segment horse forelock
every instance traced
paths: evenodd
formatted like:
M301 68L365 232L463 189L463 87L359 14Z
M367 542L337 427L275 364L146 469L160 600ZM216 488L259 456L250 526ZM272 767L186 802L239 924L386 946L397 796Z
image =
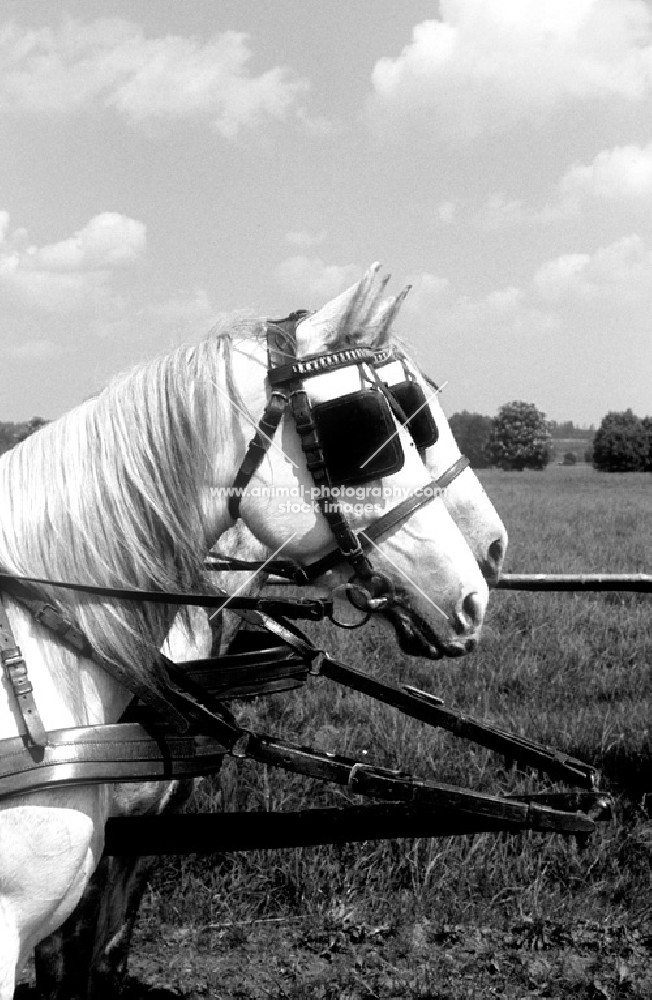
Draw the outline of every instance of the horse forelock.
M200 343L146 363L114 381L98 395L35 434L0 459L0 566L13 573L101 585L167 590L210 588L202 574L205 542L202 491L217 457L225 448L232 423L229 400L231 388L229 329L225 325ZM106 658L131 665L136 675L146 680L164 636L170 626L174 609L167 605L131 605L43 587L46 597L65 607L94 646Z

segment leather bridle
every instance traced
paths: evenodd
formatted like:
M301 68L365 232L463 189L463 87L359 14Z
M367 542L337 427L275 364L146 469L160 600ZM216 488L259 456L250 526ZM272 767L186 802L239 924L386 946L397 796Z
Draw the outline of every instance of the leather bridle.
M300 310L283 320L270 321L267 328L268 376L271 392L257 429L235 478L229 502L229 512L234 521L240 517L241 496L267 453L285 412L289 409L299 435L309 471L318 490L317 502L333 533L337 548L311 563L299 566L285 560L247 563L247 568L260 569L286 577L299 585L308 585L345 561L353 567L354 574L346 588L347 597L358 609L368 613L386 610L393 601L393 589L389 578L374 567L367 553L378 540L410 518L414 513L437 497L470 463L463 455L441 475L374 520L363 530L356 534L348 523L339 503L331 498L332 483L316 429L311 405L304 383L306 379L347 367L365 364L369 366L396 416L406 425L407 421L387 386L378 379L373 366L381 354L385 364L389 354L364 347L355 347L297 359L297 325L308 313ZM227 558L218 560L220 569L244 568L242 562Z

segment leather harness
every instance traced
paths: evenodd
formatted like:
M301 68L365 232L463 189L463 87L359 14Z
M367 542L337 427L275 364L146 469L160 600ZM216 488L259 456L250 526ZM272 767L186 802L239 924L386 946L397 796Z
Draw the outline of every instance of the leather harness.
M33 762L43 759L50 741L35 703L25 661L13 635L2 599L3 590L28 610L32 616L78 654L89 658L107 671L178 735L204 733L227 751L241 756L243 734L220 698L216 697L193 673L160 654L150 686L139 682L126 666L105 660L90 644L81 631L59 609L41 599L37 586L45 585L117 599L201 606L221 610L227 606L248 620L278 634L292 649L299 634L283 616L320 620L327 616L334 621L332 599L293 600L149 591L101 587L0 573L0 655L3 671L14 697L24 728L21 739ZM270 398L235 478L228 509L235 521L239 515L239 497L257 470L288 406L294 419L309 469L316 485L325 488L331 485L302 379L363 362L373 368L376 351L358 347L296 360L296 326L307 314L301 311L283 320L268 323L268 349ZM468 466L468 459L461 457L440 477L393 508L356 535L349 526L337 502L318 500L335 538L337 549L302 568L282 559L264 564L267 570L305 586L344 560L350 563L361 585L349 599L367 615L387 607L392 595L389 581L375 570L366 552L374 542L438 495ZM208 569L260 569L263 563L227 559L208 562ZM301 641L301 657L311 663L323 653ZM277 674L266 683L284 684Z

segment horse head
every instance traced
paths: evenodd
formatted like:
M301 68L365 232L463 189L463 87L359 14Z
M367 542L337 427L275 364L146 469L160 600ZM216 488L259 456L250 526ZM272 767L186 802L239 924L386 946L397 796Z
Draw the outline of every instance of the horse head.
M267 444L264 459L255 467L237 509L248 528L273 552L303 567L324 564L324 574L312 579L334 590L353 581L363 590L349 589L354 602L364 599L364 574L352 559L332 557L340 527L331 517L338 508L347 522L343 549L350 553L358 540L364 543L370 584L369 606L393 611L399 641L405 650L432 658L461 655L476 647L489 592L473 554L450 515L408 430L386 402L370 362L382 331L375 320L384 287L374 266L360 282L313 314L301 317L296 327L296 340L287 354L288 381L264 373L268 343L263 338L244 340L232 350L233 383L238 395L235 409L259 418L268 405L271 393L277 388L287 403L279 431ZM297 397L317 431L319 449L326 450L326 475L316 479L312 431L297 432ZM245 426L235 419L233 437L245 448ZM374 536L373 525L380 520L384 529Z

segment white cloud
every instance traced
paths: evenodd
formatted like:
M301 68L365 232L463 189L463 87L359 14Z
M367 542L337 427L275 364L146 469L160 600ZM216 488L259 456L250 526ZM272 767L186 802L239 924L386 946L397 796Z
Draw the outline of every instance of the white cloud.
M521 224L532 217L520 199L508 199L501 193L489 197L476 214L475 221L483 228L491 230L497 230Z
M133 263L144 253L147 229L143 223L116 213L106 212L94 217L80 230L68 239L40 248L30 247L25 251L24 264L38 269L54 271L75 271L104 269Z
M518 309L523 300L523 291L514 286L508 286L505 288L496 290L488 294L485 300L488 308L493 311L499 314L503 314L513 312Z
M426 272L408 276L406 284L410 285L410 290L401 309L401 316L405 315L409 318L416 316L425 316L441 304L449 288L449 279Z
M286 241L291 245L301 249L309 249L324 242L328 234L324 229L317 233L312 233L306 230L286 232Z
M404 330L420 333L427 340L443 340L453 346L453 352L470 350L488 353L495 349L506 357L504 344L511 344L513 349L523 350L523 337L528 350L538 346L543 350L552 331L580 331L601 337L609 330L622 339L624 330L636 330L636 336L645 336L648 344L652 342L647 332L652 305L652 250L636 233L589 252L565 254L542 264L521 287L510 285L475 298L455 293L445 278L426 274L412 279L413 290L407 298L401 315L405 320ZM557 343L560 351L573 346L565 341L573 335L569 333Z
M9 215L2 212L2 232L5 238L0 241L0 292L17 299L29 306L43 312L62 313L116 300L110 291L111 276L116 269L133 263L144 253L146 230L143 223L118 214L106 212L95 216L79 231L67 239L40 247L26 244L26 233L21 229L9 236Z
M572 291L579 288L583 275L590 260L590 256L585 253L565 254L554 260L546 262L536 272L533 279L534 286L544 299L551 300L558 299Z
M298 255L286 259L275 268L274 275L278 282L298 297L297 308L320 306L324 302L338 294L360 277L362 269L353 264L345 265L327 265L319 257Z
M442 223L447 224L452 223L457 211L457 203L450 201L444 201L437 206L437 216Z
M444 139L470 138L484 131L501 130L526 119L540 120L561 104L607 97L636 101L652 90L652 12L642 0L440 0L441 19L422 22L414 28L412 40L398 56L378 60L373 71L370 110L377 127L394 127L418 113L422 117L423 129Z
M0 32L0 110L63 113L96 106L112 107L135 121L154 118L190 118L208 120L225 137L234 137L241 127L254 125L264 118L283 119L298 108L298 100L309 86L286 67L276 66L254 77L248 67L252 54L245 33L227 30L202 43L195 38L170 35L147 39L139 26L119 18L98 20L84 24L68 18L57 31L47 28L29 31L8 23Z
M650 198L652 194L652 143L642 148L636 145L630 145L601 151L588 165L576 164L565 173L559 184L559 192L562 200L572 200L588 196L609 200Z
M600 151L589 164L576 163L566 171L556 184L550 200L540 209L528 207L521 200L509 200L502 194L491 195L475 214L475 222L486 229L500 229L530 223L548 223L579 216L590 202L652 204L652 142L643 148L634 144Z
M613 305L627 300L638 299L647 301L652 287L652 253L637 234L633 234L597 250L594 254L582 253L564 255L541 266L533 276L533 286L543 299L548 301L571 300L599 300Z

